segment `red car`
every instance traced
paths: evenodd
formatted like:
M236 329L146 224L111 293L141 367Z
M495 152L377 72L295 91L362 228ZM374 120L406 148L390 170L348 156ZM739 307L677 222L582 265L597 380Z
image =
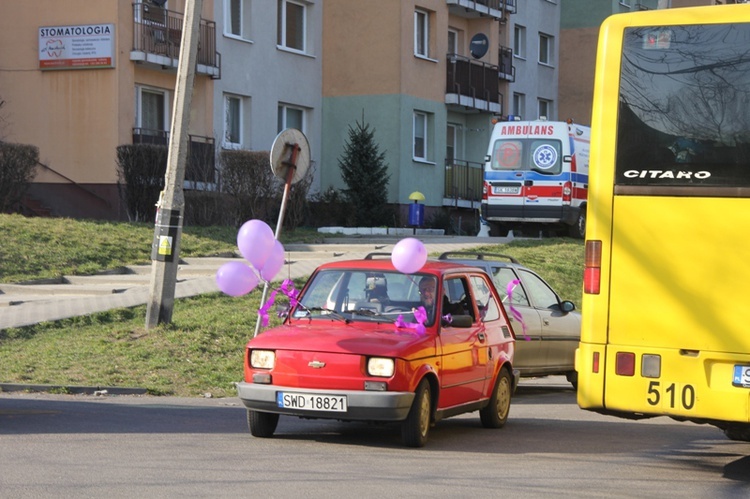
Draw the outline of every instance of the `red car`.
M276 429L280 415L368 422L400 422L403 444L420 448L426 443L431 425L445 417L479 410L482 426L489 428L501 428L507 420L511 398L518 382L518 372L512 368L515 337L491 278L481 269L450 262L428 261L417 273L408 275L397 271L390 260L375 254L363 259L324 264L314 272L292 306L283 324L260 334L248 342L245 354L244 381L238 384L238 395L248 410L248 423L251 434L257 437L271 437Z

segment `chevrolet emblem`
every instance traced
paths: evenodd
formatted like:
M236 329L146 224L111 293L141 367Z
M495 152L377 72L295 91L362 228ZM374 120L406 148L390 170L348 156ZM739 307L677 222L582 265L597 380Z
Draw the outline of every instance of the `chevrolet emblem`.
M317 369L322 368L326 366L326 363L321 361L314 360L310 362L309 361L308 366Z

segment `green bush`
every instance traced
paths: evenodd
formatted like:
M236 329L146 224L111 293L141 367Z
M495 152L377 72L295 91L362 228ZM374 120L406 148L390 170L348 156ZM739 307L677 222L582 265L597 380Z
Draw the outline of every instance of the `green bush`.
M162 145L142 144L129 144L117 146L118 184L118 190L127 210L129 220L135 222L154 221L156 213L156 204L159 199L160 192L164 189L164 182L167 165L168 148Z
M36 174L36 167L38 163L39 153L38 148L31 145L15 144L0 142L0 212L9 212L20 201Z

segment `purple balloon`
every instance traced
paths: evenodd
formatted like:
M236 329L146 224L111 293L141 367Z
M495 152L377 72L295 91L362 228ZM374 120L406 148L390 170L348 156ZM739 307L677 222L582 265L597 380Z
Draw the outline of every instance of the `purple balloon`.
M258 285L259 279L255 272L247 265L241 262L233 262L224 263L218 270L216 276L216 281L220 290L226 294L235 297L245 295Z
M393 264L396 269L405 274L411 274L416 272L423 267L427 260L427 252L423 243L417 239L413 238L405 238L398 242L394 247L391 258Z
M256 269L260 270L274 247L275 236L271 228L262 220L252 219L243 224L238 233L237 242L239 250L243 257L253 265Z
M260 271L261 277L267 281L271 281L278 273L284 264L285 258L285 251L283 245L277 240L275 240L274 246L269 256L264 263L263 267Z

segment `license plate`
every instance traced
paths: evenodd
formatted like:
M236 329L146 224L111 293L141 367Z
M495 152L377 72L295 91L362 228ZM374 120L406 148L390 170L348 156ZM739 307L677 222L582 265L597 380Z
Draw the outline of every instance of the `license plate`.
M734 365L734 373L732 385L740 387L746 387L750 388L750 366L744 365Z
M516 195L520 194L520 186L492 186L492 190L493 194L498 195L504 194L509 195Z
M342 412L347 412L347 396L339 395L305 394L301 393L277 392L276 400L278 408L297 409L309 411Z

